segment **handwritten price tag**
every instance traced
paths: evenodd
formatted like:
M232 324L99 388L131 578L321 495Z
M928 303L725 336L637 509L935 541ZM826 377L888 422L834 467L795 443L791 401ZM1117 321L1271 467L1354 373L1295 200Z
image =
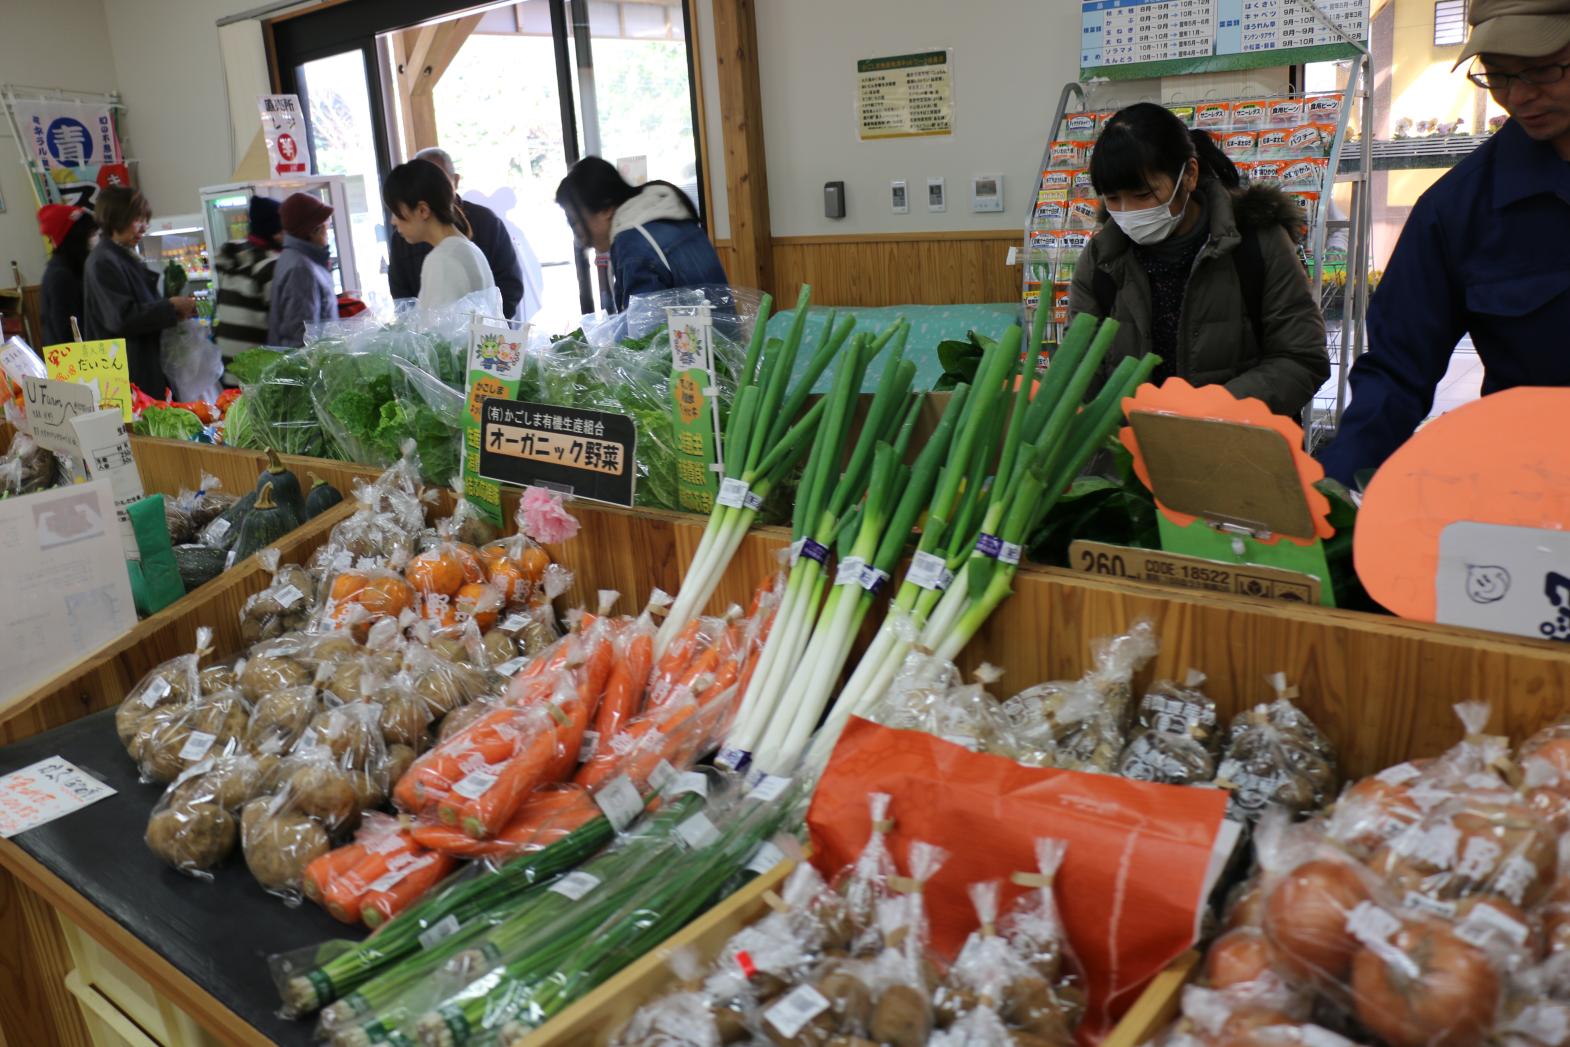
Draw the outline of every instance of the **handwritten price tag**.
M121 339L64 343L44 348L44 355L48 376L55 380L72 382L97 387L100 408L119 408L125 423L132 422L132 400L125 340Z
M0 778L0 837L8 838L71 813L116 792L62 758L51 757Z

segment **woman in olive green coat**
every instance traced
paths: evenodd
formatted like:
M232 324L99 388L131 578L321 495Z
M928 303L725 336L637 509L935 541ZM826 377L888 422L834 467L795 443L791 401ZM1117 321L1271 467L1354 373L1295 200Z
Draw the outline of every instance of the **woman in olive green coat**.
M1161 105L1142 103L1119 111L1107 124L1090 160L1090 176L1110 219L1096 234L1075 267L1069 313L1114 317L1123 325L1104 363L1103 377L1125 357L1157 352L1163 359L1152 381L1178 376L1197 386L1223 384L1238 397L1258 397L1279 415L1300 415L1330 374L1323 318L1296 246L1303 215L1297 204L1271 185L1241 189L1237 169L1205 131L1192 131Z

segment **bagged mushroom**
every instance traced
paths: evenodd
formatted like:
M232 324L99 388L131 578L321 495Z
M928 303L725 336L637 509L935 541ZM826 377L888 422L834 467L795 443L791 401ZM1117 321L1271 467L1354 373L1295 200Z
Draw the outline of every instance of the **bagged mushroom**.
M1291 700L1298 692L1287 684L1282 673L1267 678L1278 695L1275 700L1239 714L1231 724L1226 750L1216 769L1216 782L1231 793L1227 817L1242 821L1256 821L1268 806L1278 806L1300 816L1325 806L1334 795L1338 784L1334 751L1310 719Z

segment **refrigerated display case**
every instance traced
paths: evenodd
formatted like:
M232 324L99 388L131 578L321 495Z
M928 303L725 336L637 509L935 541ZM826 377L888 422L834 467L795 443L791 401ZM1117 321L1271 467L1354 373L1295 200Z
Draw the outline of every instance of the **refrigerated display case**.
M203 224L210 244L216 245L246 237L248 228L248 211L251 197L261 195L282 201L295 192L308 192L334 209L329 228L328 248L335 289L338 293L361 291L365 286L357 267L352 234L350 202L345 179L334 174L281 180L234 183L203 188L201 192Z
M181 265L191 285L206 286L211 280L209 242L201 213L153 217L141 245L142 254L150 266L162 272L172 260Z

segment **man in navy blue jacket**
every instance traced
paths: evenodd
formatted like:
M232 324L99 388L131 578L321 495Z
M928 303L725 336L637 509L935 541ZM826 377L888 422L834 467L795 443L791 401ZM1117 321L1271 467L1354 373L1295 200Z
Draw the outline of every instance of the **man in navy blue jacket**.
M471 239L486 258L501 296L505 318L513 318L524 295L523 275L514 245L502 220L490 208L460 199L461 208L471 227ZM425 258L432 248L427 244L410 244L394 231L390 231L388 274L390 292L394 299L415 298L419 295L421 270ZM432 163L444 171L456 192L459 180L451 158L443 149L429 148L417 152L414 158Z
M1487 89L1512 118L1491 138L1420 197L1406 223L1369 311L1370 351L1358 360L1350 375L1352 398L1335 440L1321 456L1328 475L1347 484L1379 465L1408 439L1432 408L1435 390L1461 337L1469 332L1484 368L1483 394L1519 386L1570 386L1570 0L1472 0L1468 19L1473 27L1461 60L1475 59L1470 79Z

